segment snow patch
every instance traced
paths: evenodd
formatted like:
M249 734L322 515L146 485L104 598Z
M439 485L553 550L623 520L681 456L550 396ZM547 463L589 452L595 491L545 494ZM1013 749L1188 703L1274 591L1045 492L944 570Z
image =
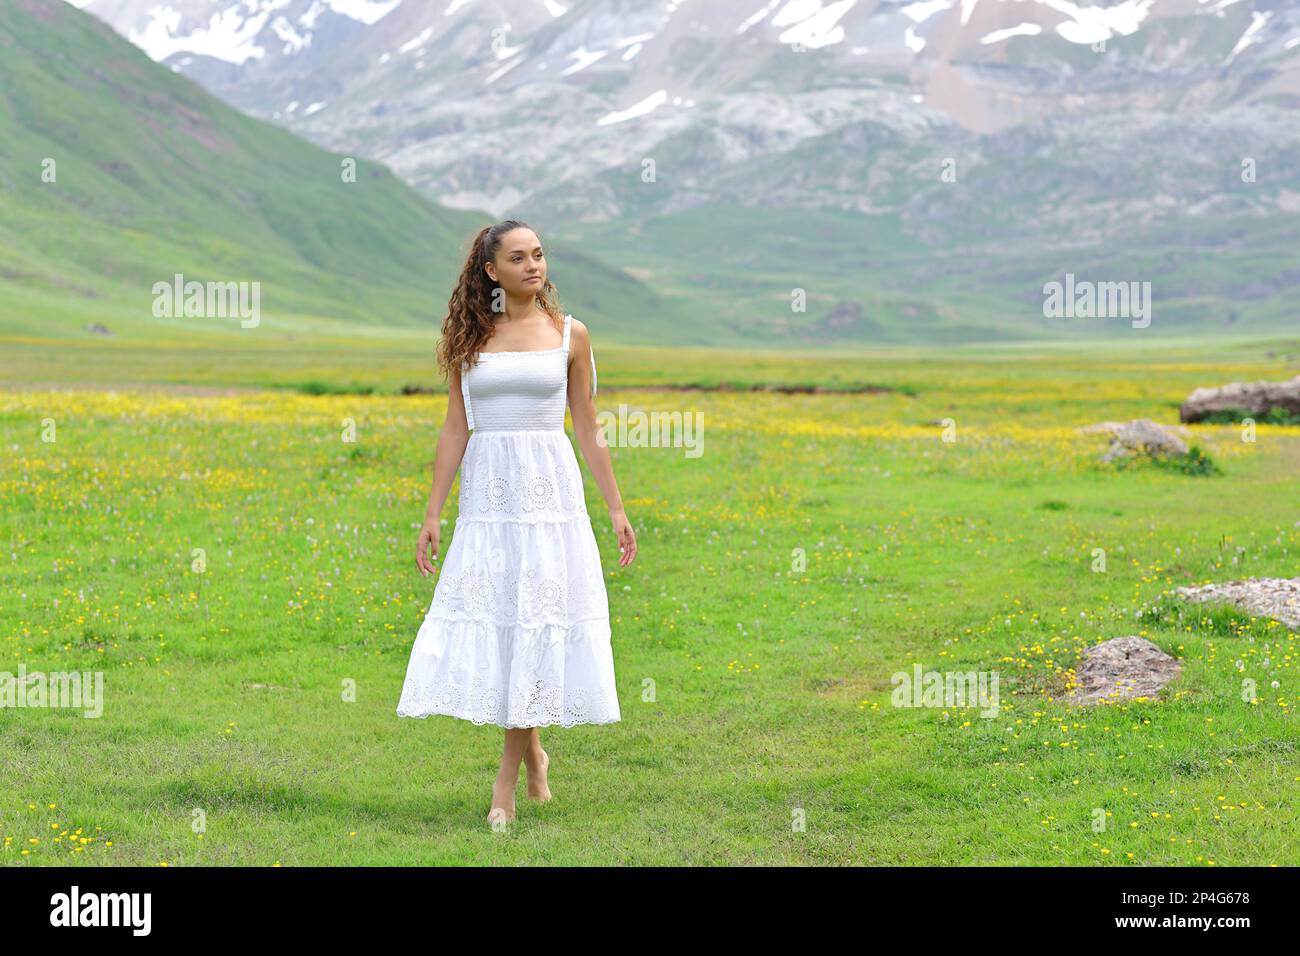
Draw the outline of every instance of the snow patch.
M820 0L792 0L772 21L775 27L790 21L792 7L802 10L812 9L812 13L800 19L798 23L782 33L777 40L783 44L798 44L803 47L813 49L841 42L845 36L843 27L838 25L838 21L855 5L856 0L842 0L822 7Z
M935 14L950 9L957 0L921 0L920 2L911 3L901 8L901 13L913 20L916 24L921 24Z
M740 24L736 31L738 35L744 33L751 27L762 21L782 0L769 0L766 6L761 8Z
M150 19L142 31L130 30L127 38L155 61L164 60L176 53L186 52L207 56L240 65L252 58L261 58L266 52L255 41L274 9L287 4L290 0L266 0L256 14L246 18L240 15L240 6L233 6L211 17L207 27L197 29L186 36L178 35L182 13L169 6L152 7L149 12Z
M332 11L336 13L367 25L373 25L401 4L402 0L325 0Z
M567 76L577 72L596 62L605 56L609 52L604 50L594 51L587 51L585 47L581 47L568 55L577 61L561 72L560 76Z
M524 57L519 58L502 66L491 74L485 80L485 84L490 84L499 78L517 67L524 61Z
M432 37L433 31L433 27L428 27L415 37L398 47L398 53L407 53L416 49L426 42Z
M617 111L609 113L599 119L596 125L603 126L621 122L653 112L659 106L668 100L666 90L660 89L636 104L623 111Z
M821 0L788 0L785 6L772 18L772 25L778 27L785 26L803 21L817 13L822 7Z
M998 42L1016 36L1027 36L1038 35L1043 31L1040 25L1029 23L1023 23L1016 26L991 32L979 40L982 46Z
M238 65L265 56L265 49L257 44L257 38L267 27L284 45L284 54L293 54L310 45L312 33L320 17L327 10L369 26L376 23L401 4L403 0L313 0L309 8L297 18L301 34L284 15L271 16L291 4L292 0L233 0L227 8L209 16L207 24L185 34L181 33L182 12L164 2L149 8L141 29L129 28L127 38L157 62L181 52L211 57ZM66 0L79 8L89 7L93 0ZM185 0L177 0L179 6L186 7Z
M287 19L283 17L278 17L272 22L271 27L278 37L285 42L283 53L288 56L298 52L304 48L310 46L312 33L308 32L304 35L297 33Z
M300 25L309 31L315 29L317 21L322 13L327 9L324 3L319 0L313 0L310 8L299 17L298 22Z
M1228 59L1231 59L1252 43L1258 42L1257 35L1272 17L1272 11L1258 12L1251 11L1252 22L1240 38L1230 53Z
M1035 0L1040 4L1060 13L1071 19L1057 25L1056 33L1069 42L1086 45L1098 43L1118 34L1126 36L1135 33L1147 16L1155 0L1128 0L1110 7L1087 6L1080 7L1066 0Z
M525 45L521 44L513 47L509 47L503 46L496 50L495 57L499 60L503 60L508 59L516 55L524 49Z

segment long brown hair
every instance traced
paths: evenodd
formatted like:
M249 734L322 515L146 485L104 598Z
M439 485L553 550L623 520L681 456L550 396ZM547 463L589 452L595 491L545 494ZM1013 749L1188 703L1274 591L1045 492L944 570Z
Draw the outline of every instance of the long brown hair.
M494 332L494 328L493 293L498 287L486 273L484 265L494 260L504 235L517 228L532 228L522 221L510 219L483 228L474 238L456 287L450 299L438 347L438 365L446 379L452 369L459 369L464 361L476 364L478 352ZM536 294L536 304L551 317L558 330L562 329L563 317L558 301L558 291L548 276Z

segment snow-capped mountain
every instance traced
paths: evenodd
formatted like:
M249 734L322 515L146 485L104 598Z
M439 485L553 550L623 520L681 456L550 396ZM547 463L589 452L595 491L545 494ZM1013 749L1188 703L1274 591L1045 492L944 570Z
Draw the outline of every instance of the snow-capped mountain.
M284 124L326 147L356 151L380 160L447 205L501 212L555 185L558 175L581 183L664 148L701 140L705 170L783 154L795 146L870 121L906 142L943 130L986 134L1073 114L1090 122L1100 112L1152 110L1187 119L1255 102L1291 109L1300 93L1300 2L1296 0L1132 0L1089 6L1057 0L399 0L70 0L106 21L156 59L186 73L244 111ZM596 218L616 214L625 203L611 194L582 212ZM668 208L696 200L665 189Z

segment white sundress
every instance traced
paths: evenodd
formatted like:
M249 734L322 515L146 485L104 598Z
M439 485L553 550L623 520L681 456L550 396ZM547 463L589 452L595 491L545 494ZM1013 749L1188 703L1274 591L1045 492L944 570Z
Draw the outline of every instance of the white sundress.
M457 517L428 612L415 637L396 714L421 718L441 714L509 728L612 723L622 719L615 684L607 597L596 540L586 508L581 471L565 428L571 315L565 315L562 347L539 351L479 353L479 365L462 367L461 384L470 434L462 462Z

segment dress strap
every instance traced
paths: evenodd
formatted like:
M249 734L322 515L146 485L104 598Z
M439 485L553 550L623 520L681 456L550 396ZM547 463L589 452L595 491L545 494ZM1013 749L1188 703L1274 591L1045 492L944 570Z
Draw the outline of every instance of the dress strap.
M468 382L469 365L467 361L462 363L460 382L468 429L473 430L474 426L473 416Z
M564 319L562 349L567 356L569 350L571 323L572 315L566 314Z
M590 356L592 372L592 389L591 393L594 398L597 388L597 384L596 365L594 357L594 350L590 350Z

